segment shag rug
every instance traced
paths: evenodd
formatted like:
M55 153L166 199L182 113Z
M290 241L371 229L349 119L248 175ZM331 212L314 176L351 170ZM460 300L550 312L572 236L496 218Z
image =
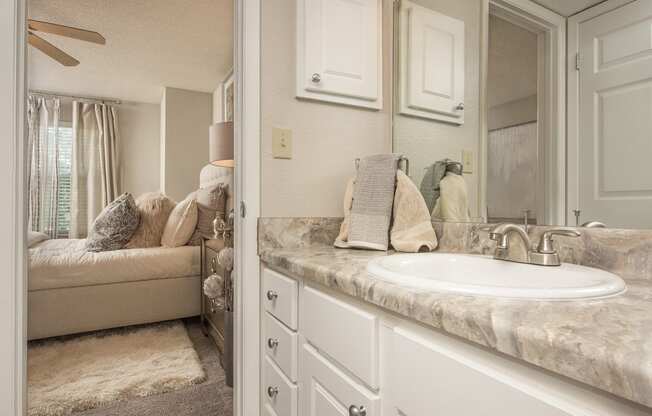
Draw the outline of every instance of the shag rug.
M28 416L58 416L98 407L114 401L163 393L203 382L206 378L197 354L182 321L173 321L153 325L105 331L80 336L32 342L28 348L27 374L28 378Z

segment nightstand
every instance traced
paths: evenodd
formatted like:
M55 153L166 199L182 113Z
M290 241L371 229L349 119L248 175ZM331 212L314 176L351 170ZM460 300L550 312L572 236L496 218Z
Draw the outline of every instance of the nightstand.
M217 265L216 270L219 275L225 277L225 270L220 267L217 263L217 257L218 253L224 246L224 241L216 239L202 239L201 250L202 265L201 272L201 287L200 285L202 303L200 317L204 334L209 336L213 339L221 354L224 352L225 318L225 310L216 308L211 301L203 292L203 284L205 279L212 273L211 268L213 263Z

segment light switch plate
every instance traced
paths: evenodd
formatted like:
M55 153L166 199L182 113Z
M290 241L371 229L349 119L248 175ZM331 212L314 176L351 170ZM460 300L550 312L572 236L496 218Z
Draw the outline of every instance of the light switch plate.
M473 169L474 165L473 160L473 151L469 150L462 150L462 157L463 173L473 173Z
M288 129L284 129L273 127L272 130L272 152L273 158L286 159L292 159L292 130Z

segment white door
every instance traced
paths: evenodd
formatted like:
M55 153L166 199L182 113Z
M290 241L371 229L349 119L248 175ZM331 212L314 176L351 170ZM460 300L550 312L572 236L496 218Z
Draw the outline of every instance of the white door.
M382 104L381 93L382 36L381 23L381 15L382 5L380 0L298 0L297 33L297 69L298 96L302 97L374 108L380 108Z
M380 401L379 396L371 392L351 378L322 355L314 348L308 344L304 344L301 353L302 358L300 400L300 414L306 416L347 416L351 415L370 416L380 416Z
M464 55L465 46L464 35L465 26L463 21L442 14L410 2L405 1L401 3L400 20L400 55L399 104L401 113L460 124L464 123L464 78L465 74Z
M581 211L581 221L600 221L611 227L652 228L652 0L639 0L579 24L579 53L578 164L578 207Z

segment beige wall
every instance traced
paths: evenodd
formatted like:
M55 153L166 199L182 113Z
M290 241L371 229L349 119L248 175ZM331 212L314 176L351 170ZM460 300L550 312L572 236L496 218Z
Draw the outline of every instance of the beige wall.
M178 201L182 200L191 192L197 189L199 184L199 173L202 167L208 163L208 130L212 120L212 94L166 87L164 91L161 109L161 176L160 180L162 189L167 195Z
M425 168L436 161L445 158L461 161L462 150L472 150L475 159L473 173L464 175L468 186L469 202L472 217L478 216L480 211L478 203L479 169L478 161L479 147L479 113L481 14L482 0L412 0L416 3L441 13L465 22L465 123L460 126L437 121L396 114L394 121L394 138L393 143L394 151L406 155L410 161L410 176L418 187L422 179Z
M160 119L161 115L160 106L155 104L127 102L120 105L118 111L120 133L121 137L122 187L123 191L132 193L136 197L146 192L161 190L159 173L160 155Z
M390 120L391 85L391 0L384 0L384 61L383 110L377 111L295 99L295 34L296 4L295 0L262 1L261 72L261 110L262 118L261 169L262 189L261 216L341 216L343 194L346 180L355 173L354 159L366 155L391 152ZM272 130L273 126L291 129L293 133L293 158L289 160L272 159Z

